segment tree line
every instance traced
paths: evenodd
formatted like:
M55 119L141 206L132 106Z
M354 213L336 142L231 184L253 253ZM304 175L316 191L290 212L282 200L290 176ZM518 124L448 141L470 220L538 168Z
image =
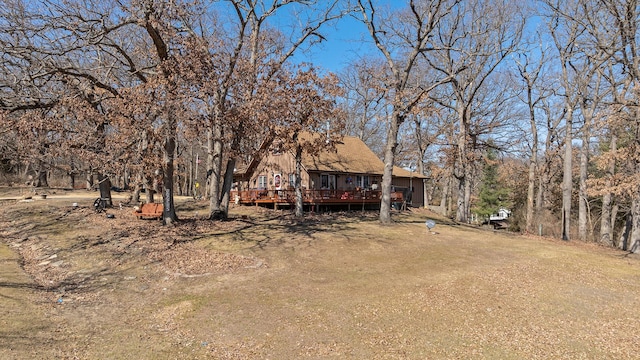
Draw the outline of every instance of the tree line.
M51 168L72 176L79 173L94 175L100 185L116 175L134 189L158 187L166 204L165 222L177 221L172 192L193 193L195 158L204 159L201 174L212 219L227 217L234 169L255 156L263 142L283 139L281 146L301 152L295 140L301 131L327 131L327 121L333 138L348 134L362 138L384 161L380 221L389 224L392 165L406 166L429 176L425 186L426 202L460 222L470 222L474 214L485 213L478 200L494 187L501 206L509 206L515 215L514 228L535 234L542 223L556 237L597 242L635 252L640 251L640 125L637 105L640 68L637 0L543 0L515 3L511 1L409 0L401 4L368 0L296 0L155 1L151 0L31 1L9 0L0 11L1 76L0 127L3 169L18 168L42 184ZM359 19L371 51L360 55L337 75L296 61L296 54L323 46L334 25L347 17ZM499 168L490 185L483 171Z

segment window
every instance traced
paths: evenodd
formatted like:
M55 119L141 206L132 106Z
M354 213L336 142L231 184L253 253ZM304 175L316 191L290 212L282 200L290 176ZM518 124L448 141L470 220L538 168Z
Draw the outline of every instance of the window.
M260 175L258 178L258 189L262 190L266 189L267 185L267 176L263 175Z
M295 174L291 173L290 175L289 173L288 183L289 181L289 186L294 187L295 185Z
M335 189L336 187L336 180L335 175L331 174L321 174L321 188L324 189Z
M328 188L328 174L322 174L321 177L321 188L324 189Z
M359 175L357 175L356 178L355 185L364 189L369 187L370 183L370 179L368 175L363 175L365 176Z

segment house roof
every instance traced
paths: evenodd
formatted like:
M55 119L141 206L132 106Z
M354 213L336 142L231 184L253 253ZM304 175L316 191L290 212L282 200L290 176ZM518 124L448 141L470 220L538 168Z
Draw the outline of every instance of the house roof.
M311 155L307 153L303 153L302 162L303 166L309 171L340 172L371 174L382 174L384 164L367 146L367 145L358 138L344 136L342 141L335 143L335 151L322 151L315 155Z
M393 171L393 176L398 177L405 177L410 178L408 177L421 178L425 179L428 177L424 175L417 172L410 171L400 167L396 166L394 166Z
M333 172L359 174L384 175L384 163L362 140L356 137L344 136L341 141L336 142L334 150L321 151L317 154L303 153L302 160L303 167L308 171ZM406 170L394 165L393 172L393 177L404 177L427 178L424 175ZM259 159L254 159L250 165L236 172L243 175L247 172L251 172L255 166L255 162ZM306 133L301 137L313 137L322 135Z
M383 175L384 171L384 163L362 140L356 137L344 136L341 141L336 143L334 151L323 151L315 155L303 153L302 164L308 171L337 172L361 174ZM424 175L406 170L394 165L393 172L394 177L406 177L427 178Z

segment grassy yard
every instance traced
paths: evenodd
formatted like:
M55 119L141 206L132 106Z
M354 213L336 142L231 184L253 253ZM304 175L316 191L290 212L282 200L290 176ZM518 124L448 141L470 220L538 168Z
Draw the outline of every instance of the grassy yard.
M640 331L640 259L625 253L588 244L513 235L452 224L421 209L394 215L394 226L380 226L374 213L314 214L299 222L288 213L240 206L232 209L232 221L214 222L202 219L207 204L184 198L177 201L180 225L165 229L158 221L135 220L130 207L116 207L109 211L115 218L91 212L94 193L61 191L38 201L0 200L0 359L511 359L638 359L637 335ZM437 219L436 234L428 233L423 222L428 218ZM15 194L5 188L0 198Z

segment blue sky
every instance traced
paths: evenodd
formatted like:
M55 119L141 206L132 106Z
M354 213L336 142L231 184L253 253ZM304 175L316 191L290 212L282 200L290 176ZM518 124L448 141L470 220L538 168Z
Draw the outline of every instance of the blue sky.
M342 18L335 24L331 26L324 26L320 32L325 36L326 40L319 44L306 53L300 53L295 56L296 60L310 62L326 70L336 73L351 63L369 55L379 56L380 54L373 44L368 33L366 26L359 20L361 15L356 13ZM404 0L379 0L374 2L381 11L393 10L407 6L408 1Z
M376 50L368 36L365 25L361 22L351 17L341 19L337 26L325 28L323 32L327 40L317 45L306 53L301 53L295 58L312 63L326 70L336 73L346 66L351 62L356 60L367 54L374 53Z
M354 14L351 16L347 16L341 19L333 26L326 26L320 31L327 40L317 44L311 49L305 53L299 52L294 58L294 62L303 61L312 63L326 70L336 73L347 67L350 63L366 57L368 55L381 56L378 49L374 46L366 27L358 18L359 14ZM389 8L393 11L407 6L408 0L380 0L375 2L379 7L385 11ZM538 26L543 26L541 20L537 15L529 18L524 33L533 34Z
M352 62L368 55L380 55L371 40L365 25L361 22L359 13L354 13L344 17L331 24L324 24L319 31L326 40L319 44L315 44L312 48L305 51L296 51L293 59L293 63L304 62L312 63L325 70L337 73ZM294 38L300 34L300 26L304 27L305 18L304 6L292 3L278 12L275 16L268 18L267 23L278 29L286 36L290 35ZM377 9L384 12L390 9L397 9L407 6L409 0L375 0ZM223 13L228 12L231 18L235 20L235 15L227 2L215 2L217 9Z

